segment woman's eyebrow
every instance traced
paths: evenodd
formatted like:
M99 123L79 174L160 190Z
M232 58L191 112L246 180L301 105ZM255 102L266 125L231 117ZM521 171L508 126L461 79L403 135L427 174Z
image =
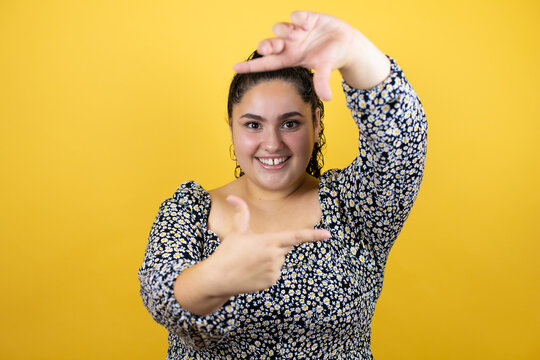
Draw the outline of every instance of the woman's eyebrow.
M257 115L250 113L246 113L239 117L242 118L246 118L256 120L263 121L264 119L264 118L258 115Z
M288 112L281 115L280 115L279 119L282 120L293 117L303 117L303 116L300 112L294 111L290 112Z
M293 112L288 112L283 114L279 116L279 120L282 120L293 117L304 117L300 112L296 111L291 111ZM240 118L244 118L256 120L260 121L264 121L266 120L262 116L250 113L246 113L242 115L241 114Z

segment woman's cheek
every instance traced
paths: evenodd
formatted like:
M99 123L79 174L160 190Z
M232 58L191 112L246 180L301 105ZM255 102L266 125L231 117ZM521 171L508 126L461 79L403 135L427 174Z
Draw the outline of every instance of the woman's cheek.
M257 134L244 133L242 134L238 134L235 136L233 136L233 140L236 157L252 157L257 150L259 141Z
M309 135L301 132L299 132L290 135L287 142L294 153L298 155L302 154L304 158L305 157L310 158L313 147L314 142L310 139Z

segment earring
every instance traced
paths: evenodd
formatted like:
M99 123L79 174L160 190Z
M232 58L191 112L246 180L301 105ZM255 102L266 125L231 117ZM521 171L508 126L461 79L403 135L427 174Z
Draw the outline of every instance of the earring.
M234 150L234 146L232 143L229 147L229 151L230 159L234 161L236 161L237 160L235 154Z
M240 176L244 175L244 173L239 164L236 157L234 150L234 146L232 143L229 148L230 157L235 163L235 168L234 172L235 178L239 178Z

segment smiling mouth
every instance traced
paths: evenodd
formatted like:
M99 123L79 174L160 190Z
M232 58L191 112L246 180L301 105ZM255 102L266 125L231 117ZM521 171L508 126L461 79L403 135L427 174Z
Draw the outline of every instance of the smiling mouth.
M280 165L287 161L290 157L291 156L283 156L285 157L269 158L265 158L257 157L257 160L263 164L269 166L275 166Z

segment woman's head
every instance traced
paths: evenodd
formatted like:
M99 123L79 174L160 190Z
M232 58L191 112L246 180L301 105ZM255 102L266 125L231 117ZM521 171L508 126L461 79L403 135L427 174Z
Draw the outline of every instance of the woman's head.
M322 102L318 97L315 91L313 83L313 73L308 69L301 67L295 67L291 68L286 68L274 71L252 73L236 74L233 79L230 86L228 100L228 116L229 124L232 131L233 123L233 108L240 103L248 91L261 83L270 82L278 80L290 84L304 103L310 107L312 126L318 129L317 139L313 146L310 159L305 170L307 173L315 177L320 177L324 162L322 150L325 144L325 140L323 132L324 129L322 121L324 114L324 106ZM247 60L252 60L261 56L255 51ZM244 174L242 170L238 165L235 174L238 177Z

